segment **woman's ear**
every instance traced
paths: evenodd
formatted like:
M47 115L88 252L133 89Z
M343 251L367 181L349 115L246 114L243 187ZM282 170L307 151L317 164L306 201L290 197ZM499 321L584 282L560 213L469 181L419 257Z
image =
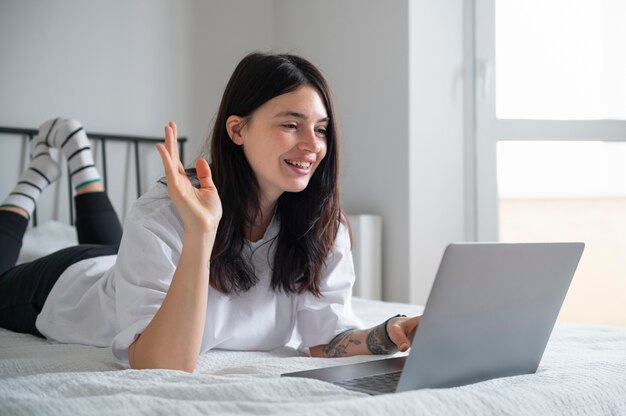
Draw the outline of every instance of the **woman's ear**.
M243 138L241 132L244 125L244 118L234 115L232 115L227 118L226 122L226 126L227 132L230 138L235 144L239 145L243 145Z

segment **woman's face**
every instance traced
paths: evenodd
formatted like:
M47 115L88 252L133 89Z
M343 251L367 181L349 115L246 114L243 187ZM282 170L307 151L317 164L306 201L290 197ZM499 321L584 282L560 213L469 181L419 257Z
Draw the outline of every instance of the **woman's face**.
M262 201L269 203L275 202L283 192L299 192L305 189L317 167L326 154L327 148L326 130L328 125L328 116L323 100L313 87L303 86L291 92L276 97L257 108L246 121L236 116L231 116L227 121L228 130L234 142L242 146L245 155L255 174L260 187Z

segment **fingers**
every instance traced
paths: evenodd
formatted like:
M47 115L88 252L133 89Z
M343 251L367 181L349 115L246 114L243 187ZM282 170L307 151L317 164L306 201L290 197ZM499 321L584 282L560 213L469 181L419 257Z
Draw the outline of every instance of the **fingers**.
M166 148L163 144L157 144L156 147L160 154L166 177L169 183L175 182L175 174L174 176L175 169L172 162L170 154Z
M196 173L199 180L201 189L206 189L214 187L212 179L211 171L208 162L203 158L197 160L196 165Z
M388 333L391 339L396 345L401 352L405 352L410 346L410 342L401 325L397 321L396 323L388 322Z
M183 164L180 160L179 153L179 149L177 139L177 127L174 122L170 122L164 127L165 135L165 148L166 148L170 158L172 160L174 171L178 171L180 173L184 173L185 171Z
M405 333L410 334L408 333L414 332L417 327L419 324L421 317L422 316L415 316L403 321L402 325L405 327Z
M172 121L171 121L167 124L172 128L174 135L174 136L177 140L178 134L177 129L177 125Z
M166 147L172 158L178 162L179 160L179 154L177 138L177 125L173 122L169 122L167 126L165 126L165 137Z
M388 322L388 332L391 339L397 346L400 351L403 352L407 351L411 345L411 341L408 336L413 334L419 324L421 316L416 316L411 318L401 318Z
M184 167L180 161L177 140L177 127L174 122L170 122L164 127L165 135L165 143L156 145L157 149L160 153L166 176L170 183L175 183L177 178L176 178L175 172L184 173Z

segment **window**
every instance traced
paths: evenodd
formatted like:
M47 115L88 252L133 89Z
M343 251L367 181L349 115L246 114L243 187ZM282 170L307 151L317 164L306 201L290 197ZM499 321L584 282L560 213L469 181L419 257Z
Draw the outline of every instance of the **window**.
M480 241L585 241L587 245L560 318L567 321L626 325L626 263L619 259L626 256L626 83L626 55L623 51L623 41L626 37L626 1L616 0L475 0L474 26L475 38L475 175L476 207L475 220L476 238Z
M552 119L557 120L626 119L626 54L623 49L626 35L626 2L620 0L496 0L495 8L496 112L497 118L514 119Z
M558 318L563 321L626 326L626 163L626 142L576 141L499 141L497 148L499 211L499 240L504 242L561 241L585 241L586 247Z

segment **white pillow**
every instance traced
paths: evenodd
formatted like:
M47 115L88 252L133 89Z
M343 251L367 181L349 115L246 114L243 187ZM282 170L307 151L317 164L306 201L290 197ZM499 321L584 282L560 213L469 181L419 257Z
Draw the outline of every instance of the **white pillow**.
M19 256L17 264L27 262L39 258L66 247L78 244L77 239L76 232L74 227L57 221L47 221L35 227L29 228L24 236L22 248Z

